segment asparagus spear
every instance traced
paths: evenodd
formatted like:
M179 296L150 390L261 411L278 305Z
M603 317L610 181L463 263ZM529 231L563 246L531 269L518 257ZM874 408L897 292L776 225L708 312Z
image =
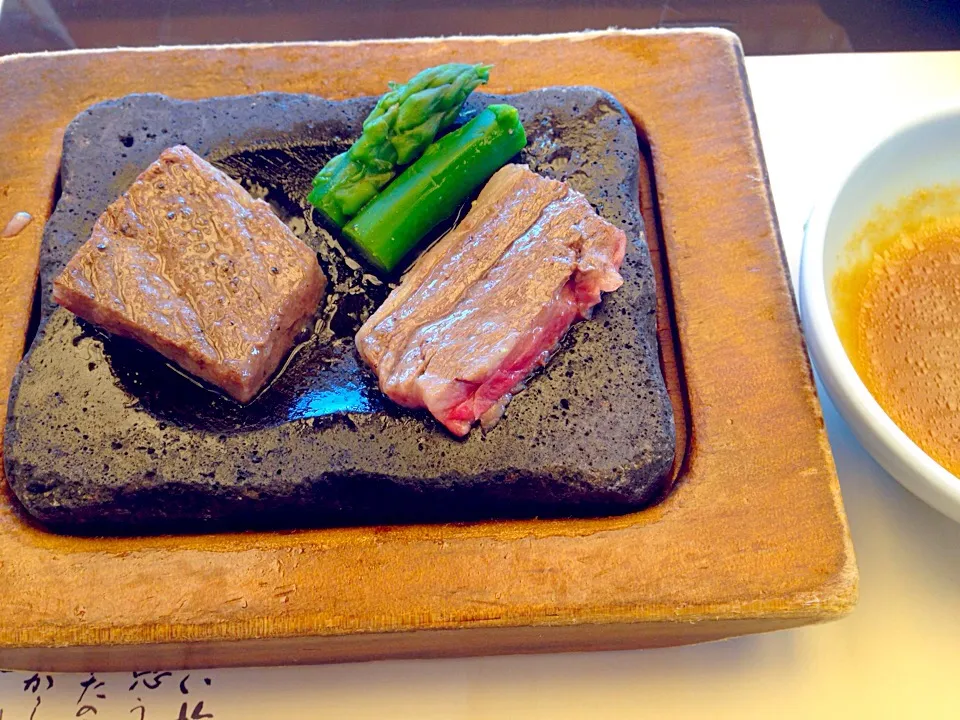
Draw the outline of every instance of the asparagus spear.
M421 158L411 165L344 228L345 234L371 264L388 272L393 270L427 233L453 214L464 200L526 145L526 137L515 108L508 105L491 105L461 128L443 137L425 151Z
M402 85L390 84L391 90L382 96L363 124L363 133L348 151L332 159L314 178L314 187L308 198L313 205L341 227L395 177L400 167L414 161L432 143L438 133L454 121L468 95L479 85L487 82L490 66L452 63L426 69Z

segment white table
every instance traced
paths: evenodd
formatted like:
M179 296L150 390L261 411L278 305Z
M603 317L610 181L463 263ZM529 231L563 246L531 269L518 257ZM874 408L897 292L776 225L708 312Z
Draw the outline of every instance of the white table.
M147 720L176 719L183 701L188 701L188 719L202 698L204 716L233 720L280 718L509 719L680 717L709 718L777 717L960 718L960 526L935 513L901 488L863 451L826 397L821 396L861 571L861 601L852 616L832 624L693 647L646 651L420 661L397 661L335 666L190 672L187 697L177 687L185 672L162 678L158 689L129 692L130 673L97 676L107 685L87 691L85 702L104 692L96 718L140 718L135 697L143 697ZM798 268L804 220L825 179L899 123L931 108L960 102L960 54L950 53L749 58L747 67L788 259L795 277ZM34 720L75 717L85 675L56 676L51 690L42 676L38 693L23 690L28 674L0 674L0 704L3 720L27 719L41 696Z

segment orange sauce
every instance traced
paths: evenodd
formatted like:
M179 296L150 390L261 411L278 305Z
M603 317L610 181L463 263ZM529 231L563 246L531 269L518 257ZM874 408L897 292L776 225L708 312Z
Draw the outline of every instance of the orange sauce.
M849 241L832 284L833 313L839 336L851 361L869 391L894 422L931 457L956 476L960 476L960 187L935 186L917 191L890 208L880 207Z

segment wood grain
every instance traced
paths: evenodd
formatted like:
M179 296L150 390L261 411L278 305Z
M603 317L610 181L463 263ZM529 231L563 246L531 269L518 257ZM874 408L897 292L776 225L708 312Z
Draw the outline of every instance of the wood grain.
M739 42L727 32L611 32L559 36L101 51L0 58L0 96L8 100L0 125L5 154L0 169L0 225L21 209L43 220L50 214L63 129L76 113L93 102L134 92L161 92L184 98L263 91L312 92L334 98L379 93L388 78L405 78L424 66L451 60L494 62L493 92L517 92L555 84L595 85L616 94L650 143L662 229L659 257L667 267L678 362L671 384L675 399L684 388L690 433L676 488L664 502L640 514L611 518L142 538L72 538L47 533L24 518L3 483L0 512L0 665L70 670L287 663L417 656L660 646L794 626L838 617L851 610L857 596L857 572L840 494L787 277L743 69ZM42 223L36 221L14 239L0 242L0 384L4 398L19 357L33 293Z

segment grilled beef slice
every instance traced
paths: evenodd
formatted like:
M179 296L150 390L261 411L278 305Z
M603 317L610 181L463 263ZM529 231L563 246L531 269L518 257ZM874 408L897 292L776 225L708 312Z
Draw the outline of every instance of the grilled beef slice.
M562 182L541 177L522 165L507 165L492 177L463 221L420 258L401 284L357 333L356 342L363 359L376 371L383 393L405 407L425 407L455 435L466 436L477 419L487 425L497 422L511 396L536 368L545 364L572 323L589 315L603 293L618 289L623 281L618 271L624 259L626 240L624 232L598 216L585 197Z
M115 334L136 339L193 374L217 386L241 403L251 400L290 349L296 335L316 309L326 282L314 255L262 201L253 199L238 183L182 145L167 149L140 175L126 193L110 205L95 223L91 237L77 252L53 285L54 300L79 316Z

